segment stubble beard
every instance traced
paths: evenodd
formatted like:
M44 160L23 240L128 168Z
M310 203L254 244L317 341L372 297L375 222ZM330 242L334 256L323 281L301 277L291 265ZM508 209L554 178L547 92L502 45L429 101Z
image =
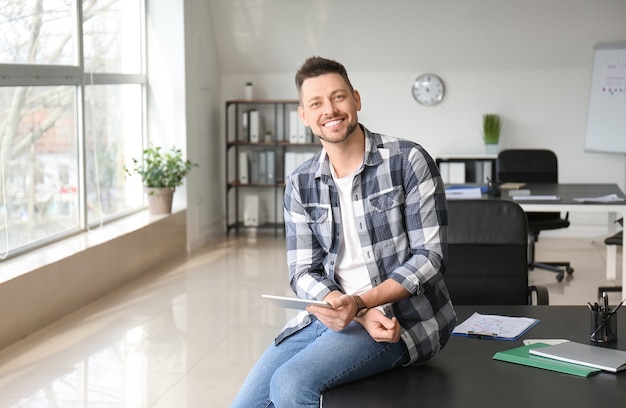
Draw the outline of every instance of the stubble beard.
M347 140L352 133L357 129L358 123L359 122L356 122L349 125L345 133L344 134L339 136L339 138L331 138L327 136L324 135L323 132L319 132L322 134L316 135L318 134L314 134L317 138L323 141L330 143L336 144L341 143Z

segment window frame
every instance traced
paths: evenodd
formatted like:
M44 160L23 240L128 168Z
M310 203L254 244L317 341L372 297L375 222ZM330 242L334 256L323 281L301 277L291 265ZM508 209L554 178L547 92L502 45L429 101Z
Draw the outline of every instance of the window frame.
M77 162L79 195L78 226L61 233L55 233L16 248L7 248L7 254L0 254L0 262L64 239L111 221L122 218L145 208L145 199L140 206L126 208L111 214L105 215L100 219L89 222L86 207L88 202L86 153L85 92L86 87L94 85L141 85L141 145L146 146L148 142L147 129L147 89L148 85L147 58L146 0L139 0L140 14L140 26L141 72L137 74L86 72L84 64L84 53L82 0L72 1L76 50L76 65L62 65L10 63L0 63L0 87L74 86L76 91L75 133L77 140Z

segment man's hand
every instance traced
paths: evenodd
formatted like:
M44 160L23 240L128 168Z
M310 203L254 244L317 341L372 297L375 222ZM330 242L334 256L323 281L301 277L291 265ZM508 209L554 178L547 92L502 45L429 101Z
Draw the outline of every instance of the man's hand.
M327 296L324 300L330 304L333 308L329 308L317 306L308 306L306 310L314 315L325 325L329 328L337 332L343 330L355 317L357 310L357 306L353 296L343 294L339 296Z
M387 342L394 343L400 341L401 327L396 317L388 318L379 309L371 309L361 318L356 319L366 330L375 341L380 342Z

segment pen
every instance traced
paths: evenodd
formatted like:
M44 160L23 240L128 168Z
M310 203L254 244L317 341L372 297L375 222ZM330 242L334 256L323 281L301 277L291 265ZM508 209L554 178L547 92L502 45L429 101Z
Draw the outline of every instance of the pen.
M492 338L490 339L496 338L498 334L497 333L479 332L471 331L471 330L467 332L467 335L470 337L475 337L480 339L483 338Z
M626 298L625 298L617 305L616 305L610 313L610 315L614 314L622 305L626 300Z
M611 311L601 323L594 331L591 335L592 336L589 337L594 338L598 331L604 327L604 326L609 320L617 311L622 305L626 300L626 298L624 298L618 305L614 307Z

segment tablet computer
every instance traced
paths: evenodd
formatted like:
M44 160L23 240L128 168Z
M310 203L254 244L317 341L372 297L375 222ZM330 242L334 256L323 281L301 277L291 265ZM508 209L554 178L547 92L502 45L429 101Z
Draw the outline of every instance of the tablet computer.
M289 297L270 295L263 294L262 297L269 300L276 305L280 307L294 309L305 310L307 305L313 305L327 307L332 307L328 303L323 301L303 299L299 298Z

